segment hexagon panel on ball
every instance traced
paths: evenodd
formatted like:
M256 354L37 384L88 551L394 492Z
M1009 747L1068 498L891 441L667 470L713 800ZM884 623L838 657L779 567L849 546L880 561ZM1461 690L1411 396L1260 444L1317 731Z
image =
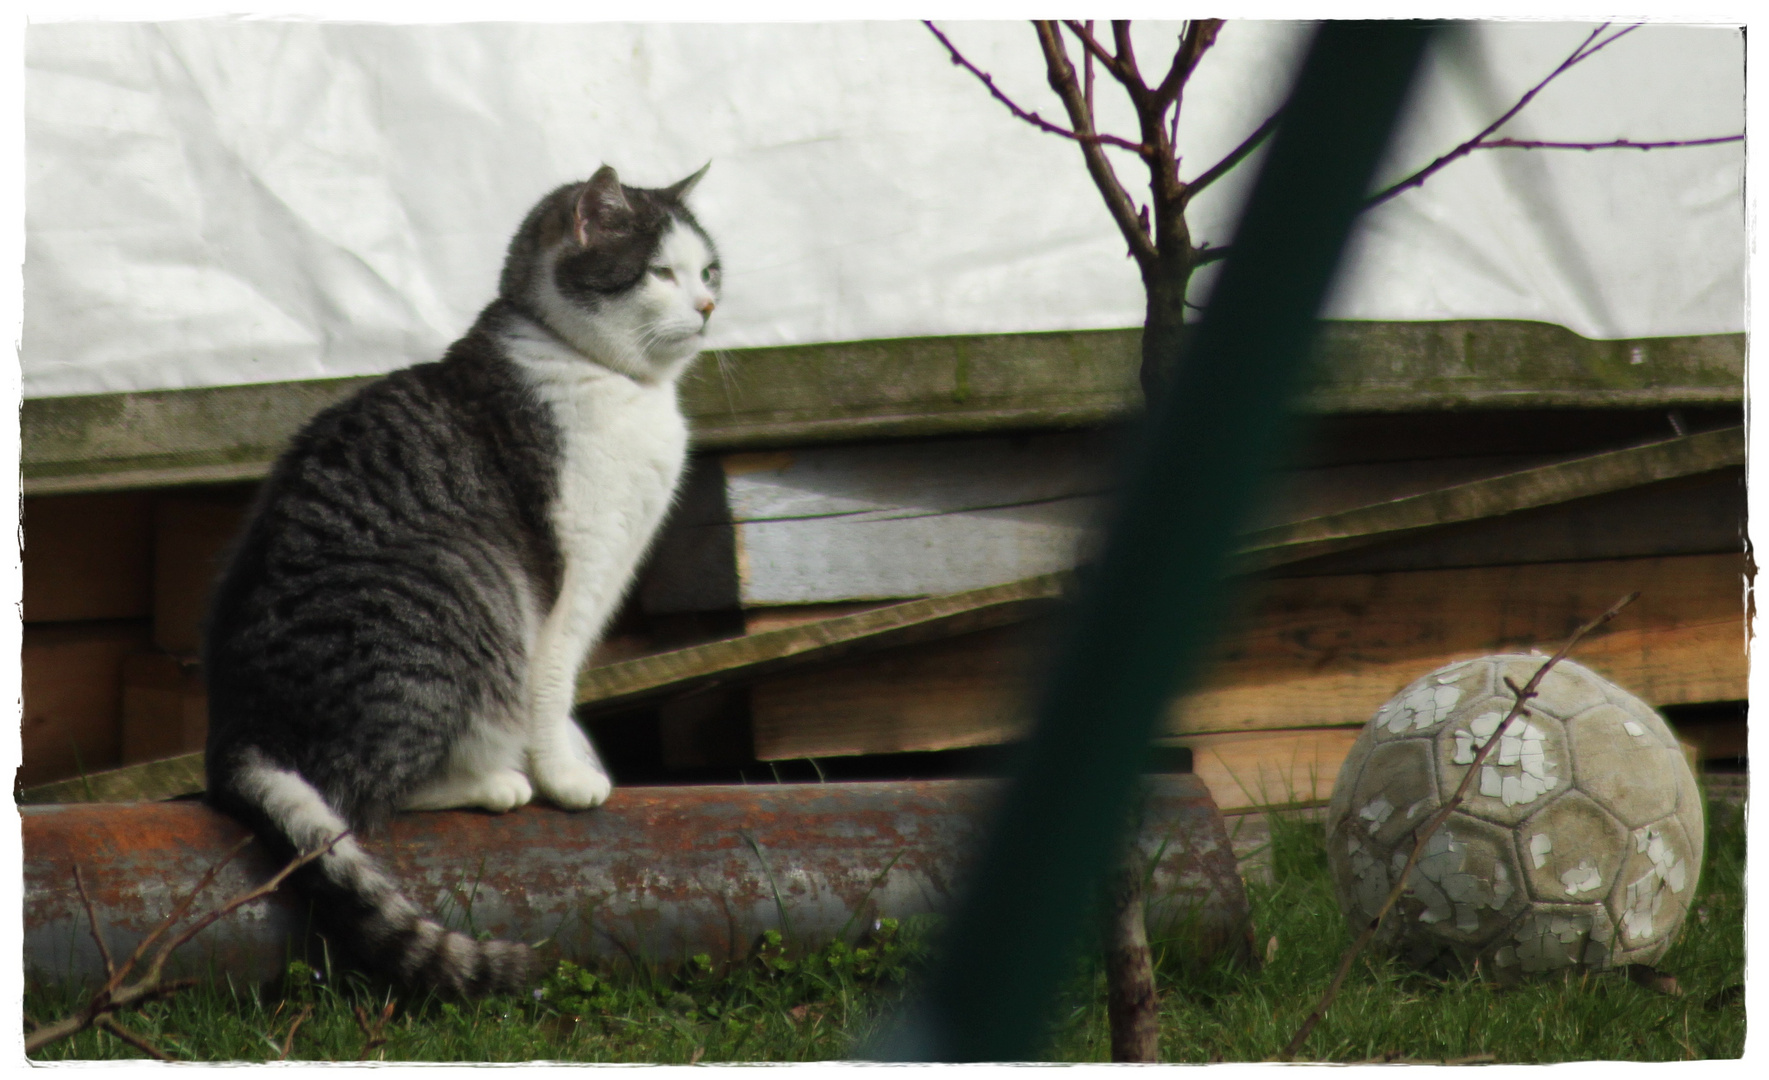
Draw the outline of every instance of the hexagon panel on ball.
M1564 659L1544 678L1526 712L1499 731L1515 700L1507 684L1522 687L1547 658L1503 653L1450 665L1421 677L1382 706L1362 732L1341 769L1327 813L1327 852L1341 908L1356 931L1369 924L1400 874L1423 825L1456 791L1481 748L1498 737L1460 805L1429 840L1401 898L1385 921L1377 941L1419 966L1479 963L1500 978L1658 961L1675 938L1692 899L1701 867L1704 812L1695 778L1668 725L1649 705L1582 666Z

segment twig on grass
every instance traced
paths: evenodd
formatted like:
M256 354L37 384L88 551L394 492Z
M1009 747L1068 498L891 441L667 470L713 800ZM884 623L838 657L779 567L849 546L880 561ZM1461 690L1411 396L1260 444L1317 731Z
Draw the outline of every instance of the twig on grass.
M174 1058L160 1050L145 1039L123 1027L112 1014L98 1016L93 1026L106 1031L158 1061L174 1061Z
M205 872L191 891L174 908L171 914L146 935L120 967L115 966L102 940L92 904L76 867L75 881L107 970L107 980L74 1015L38 1028L26 1036L25 1047L27 1054L96 1026L103 1028L144 1052L167 1061L165 1055L125 1029L116 1020L114 1014L156 998L168 996L196 984L196 979L163 980L164 968L173 953L213 923L242 907L275 891L291 873L329 851L349 834L346 830L321 847L298 856L267 881L232 898L207 912L159 948L147 965L144 975L126 986L124 981L153 945L185 917L196 899L252 839L245 838Z
M1408 888L1408 882L1431 836L1463 802L1474 777L1517 717L1527 715L1527 701L1536 696L1541 681L1587 635L1608 622L1641 594L1634 592L1620 599L1601 615L1577 629L1560 649L1541 666L1521 689L1507 678L1506 685L1517 698L1514 705L1487 741L1478 749L1461 782L1451 797L1432 814L1416 832L1413 847L1383 905L1345 952L1326 992L1276 1060L1291 1061L1329 1009L1357 957L1377 933L1383 920Z
M306 1004L292 1021L280 1049L279 1060L286 1060L291 1052L296 1032L303 1022L310 1018L314 1008L312 1004Z
M371 1052L384 1045L388 1040L385 1029L393 1014L396 1004L396 999L389 998L379 1016L372 1020L360 1004L353 1003L352 1007L354 1016L365 1037L365 1043L357 1061L367 1061Z

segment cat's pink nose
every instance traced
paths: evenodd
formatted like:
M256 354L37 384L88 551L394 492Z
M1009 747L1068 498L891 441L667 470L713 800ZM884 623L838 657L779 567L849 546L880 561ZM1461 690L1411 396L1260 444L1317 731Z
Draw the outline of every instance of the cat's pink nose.
M695 305L697 311L701 313L705 317L709 317L715 308L717 303L709 296L701 299Z

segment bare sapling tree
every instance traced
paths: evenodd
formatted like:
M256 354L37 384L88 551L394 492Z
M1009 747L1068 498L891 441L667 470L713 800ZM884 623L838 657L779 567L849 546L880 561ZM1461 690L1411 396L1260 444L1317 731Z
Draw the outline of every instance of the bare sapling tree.
M1262 121L1226 155L1188 180L1183 178L1177 136L1187 85L1224 27L1222 19L1184 22L1168 68L1152 86L1143 73L1132 40L1130 21L1112 20L1109 45L1096 35L1094 21L1035 21L1033 25L1046 63L1047 80L1068 114L1068 127L1053 122L1012 100L988 74L969 61L935 24L925 23L957 64L973 74L1017 117L1046 132L1078 143L1087 170L1138 266L1146 301L1139 377L1145 398L1152 400L1179 358L1192 278L1198 270L1227 256L1228 248L1196 240L1186 214L1195 198L1241 164L1271 136L1281 119L1281 109ZM1605 22L1489 125L1418 170L1370 195L1365 208L1376 206L1420 186L1442 169L1479 150L1642 150L1704 146L1742 141L1742 134L1653 142L1618 139L1602 142L1525 140L1499 136L1498 132L1551 83L1637 28L1640 23L1616 29ZM1125 95L1136 116L1136 136L1123 136L1099 131L1096 69L1103 70ZM1133 154L1148 174L1147 200L1135 198L1119 177L1108 150ZM1081 55L1079 72L1069 56L1071 39Z
M1167 70L1152 85L1139 63L1128 20L1111 21L1109 43L1095 33L1095 21L1033 21L1048 80L1068 116L1066 127L1013 100L932 22L924 23L958 65L973 74L1013 115L1045 132L1077 143L1087 170L1138 267L1146 298L1139 377L1145 400L1154 401L1180 361L1191 285L1196 271L1226 257L1230 248L1195 239L1187 214L1193 200L1246 161L1271 135L1282 119L1282 108L1262 120L1227 154L1187 180L1182 175L1177 131L1189 82L1225 27L1222 19L1183 22ZM1158 1001L1142 917L1141 869L1126 863L1110 893L1106 963L1109 1020L1114 1061L1158 1061ZM1640 26L1602 24L1486 127L1410 174L1370 194L1364 208L1377 206L1420 186L1448 166L1480 150L1649 150L1739 142L1743 134L1651 142L1621 138L1604 142L1521 140L1497 134L1551 83ZM1134 137L1100 131L1096 70L1102 70L1127 98L1137 121ZM1132 154L1147 174L1147 200L1136 199L1119 176L1108 151ZM1286 1053L1292 1055L1314 1025L1310 1022ZM1070 58L1071 41L1080 54L1080 70Z

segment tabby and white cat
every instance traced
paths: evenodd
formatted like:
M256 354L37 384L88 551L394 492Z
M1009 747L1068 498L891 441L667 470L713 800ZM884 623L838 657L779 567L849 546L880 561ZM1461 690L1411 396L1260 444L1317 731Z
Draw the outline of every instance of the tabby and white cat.
M496 298L439 361L395 372L312 419L273 468L215 591L204 635L203 666L209 689L208 788L210 803L244 821L281 855L318 848L346 829L375 825L395 810L475 807L505 811L539 797L566 809L594 807L610 796L611 780L572 713L577 671L619 602L671 501L685 460L687 434L675 382L699 351L720 290L716 248L682 202L704 169L667 189L626 188L606 165L589 180L554 190L531 211L511 242ZM478 942L423 917L352 838L346 838L299 879L330 929L370 965L412 984L464 995L518 990L535 976L532 950L515 942Z

